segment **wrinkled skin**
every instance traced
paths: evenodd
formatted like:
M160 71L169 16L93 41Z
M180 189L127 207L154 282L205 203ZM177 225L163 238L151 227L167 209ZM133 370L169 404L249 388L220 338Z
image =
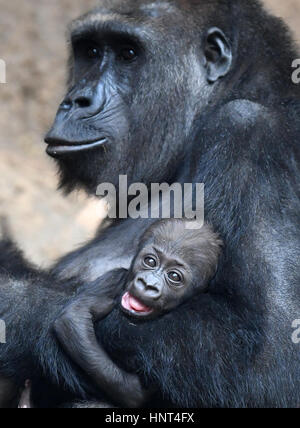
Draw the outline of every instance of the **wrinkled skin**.
M134 325L117 309L96 325L96 334L113 361L128 372L138 374L143 384L159 391L146 405L193 407L298 407L300 402L299 348L291 340L293 320L298 319L300 310L300 256L299 87L291 82L291 63L298 55L282 22L267 15L255 0L179 0L172 2L125 1L117 0L106 5L74 24L75 52L69 91L47 138L48 152L57 159L61 172L61 183L67 192L80 185L93 194L99 182L117 183L119 174L127 174L129 182L204 182L206 186L205 203L206 219L225 239L225 252L208 293L199 296L160 319ZM50 386L55 388L55 397L71 392L74 399L96 397L97 393L87 378L63 352L52 333L52 323L70 299L69 294L76 284L87 284L115 268L128 268L136 252L139 239L150 221L121 219L112 224L89 244L65 258L48 274L18 264L16 273L4 244L0 259L0 265L6 269L0 276L0 317L6 321L10 340L0 350L0 373L22 384L26 379L41 378L47 383L42 389L46 401L50 399ZM131 48L123 53L124 43Z

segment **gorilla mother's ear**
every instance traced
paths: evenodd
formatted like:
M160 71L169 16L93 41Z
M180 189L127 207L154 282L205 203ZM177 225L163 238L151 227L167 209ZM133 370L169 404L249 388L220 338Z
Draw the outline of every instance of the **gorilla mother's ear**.
M205 53L207 74L207 78L210 83L214 83L220 78L225 76L230 70L232 62L232 51L230 43L224 33L218 27L214 27L209 29L206 36L205 47Z

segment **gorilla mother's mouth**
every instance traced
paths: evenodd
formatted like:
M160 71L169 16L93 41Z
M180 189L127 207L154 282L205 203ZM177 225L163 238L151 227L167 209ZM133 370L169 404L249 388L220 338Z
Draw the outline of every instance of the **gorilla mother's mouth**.
M61 141L49 139L46 138L45 142L48 144L47 151L48 155L54 157L58 157L61 155L72 153L76 153L94 149L99 147L103 145L107 142L107 138L102 138L88 142L72 143Z
M135 297L133 296L128 292L127 292L123 295L121 305L123 309L131 314L136 315L143 316L151 314L153 311L153 309L147 306Z

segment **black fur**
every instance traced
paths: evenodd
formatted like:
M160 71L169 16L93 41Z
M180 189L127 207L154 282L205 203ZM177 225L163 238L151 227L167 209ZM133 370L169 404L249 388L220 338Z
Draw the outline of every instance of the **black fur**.
M92 193L99 182L107 181L115 183L119 174L128 173L129 182L204 182L206 186L206 218L225 240L225 251L216 277L207 294L198 297L159 320L133 326L117 309L105 320L96 326L97 333L110 354L123 368L138 373L146 385L157 387L159 394L149 405L217 407L298 407L300 403L300 351L291 339L291 322L300 316L300 247L299 88L291 82L291 63L298 55L284 24L263 11L259 2L252 0L180 0L156 8L140 9L147 1L110 1L108 5L124 19L136 20L138 30L146 18L153 31L148 33L143 61L130 66L125 78L123 69L114 70L121 80L119 87L124 102L117 115L125 110L126 121L120 125L121 142L116 144L117 134L112 135L113 145L77 156L61 157L62 184L69 190L81 184ZM51 335L51 324L64 304L66 295L58 288L76 274L76 283L94 280L113 268L129 266L139 238L148 225L147 221L116 221L87 246L63 259L49 275L32 272L23 278L11 279L4 273L0 278L0 317L7 321L9 328L9 344L0 348L1 373L17 378L34 377L38 367L44 377L61 388L73 391L80 399L87 389L77 368L68 361ZM232 49L231 71L213 83L206 82L202 50L206 30L217 26L222 30ZM88 130L78 123L67 122L65 138L77 130L77 138L86 138ZM1 263L10 264L10 253L5 257L5 248ZM77 28L88 25L90 15ZM56 141L52 132L48 143Z

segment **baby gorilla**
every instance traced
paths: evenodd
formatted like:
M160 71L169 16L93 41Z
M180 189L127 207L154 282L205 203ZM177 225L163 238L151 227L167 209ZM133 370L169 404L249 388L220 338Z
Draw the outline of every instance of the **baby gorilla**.
M209 226L205 225L200 229L191 230L187 228L188 222L180 220L170 220L166 221L160 221L149 228L142 238L139 247L138 253L130 269L127 279L126 291L122 298L121 309L129 316L143 320L154 319L170 311L185 302L197 293L206 291L209 281L215 273L222 243Z
M137 375L126 373L115 364L106 353L96 339L94 329L94 322L104 318L112 311L116 304L120 304L120 309L124 314L135 322L148 321L164 315L190 299L195 295L206 291L209 283L216 272L219 256L221 252L222 242L209 225L205 225L200 229L193 230L186 228L193 223L181 220L162 220L151 226L142 237L137 254L129 271L123 269L112 271L77 295L55 324L55 331L65 350L72 358L116 404L129 407L140 407L149 396L150 392L145 390ZM113 280L120 291L120 296L117 303L111 294Z

